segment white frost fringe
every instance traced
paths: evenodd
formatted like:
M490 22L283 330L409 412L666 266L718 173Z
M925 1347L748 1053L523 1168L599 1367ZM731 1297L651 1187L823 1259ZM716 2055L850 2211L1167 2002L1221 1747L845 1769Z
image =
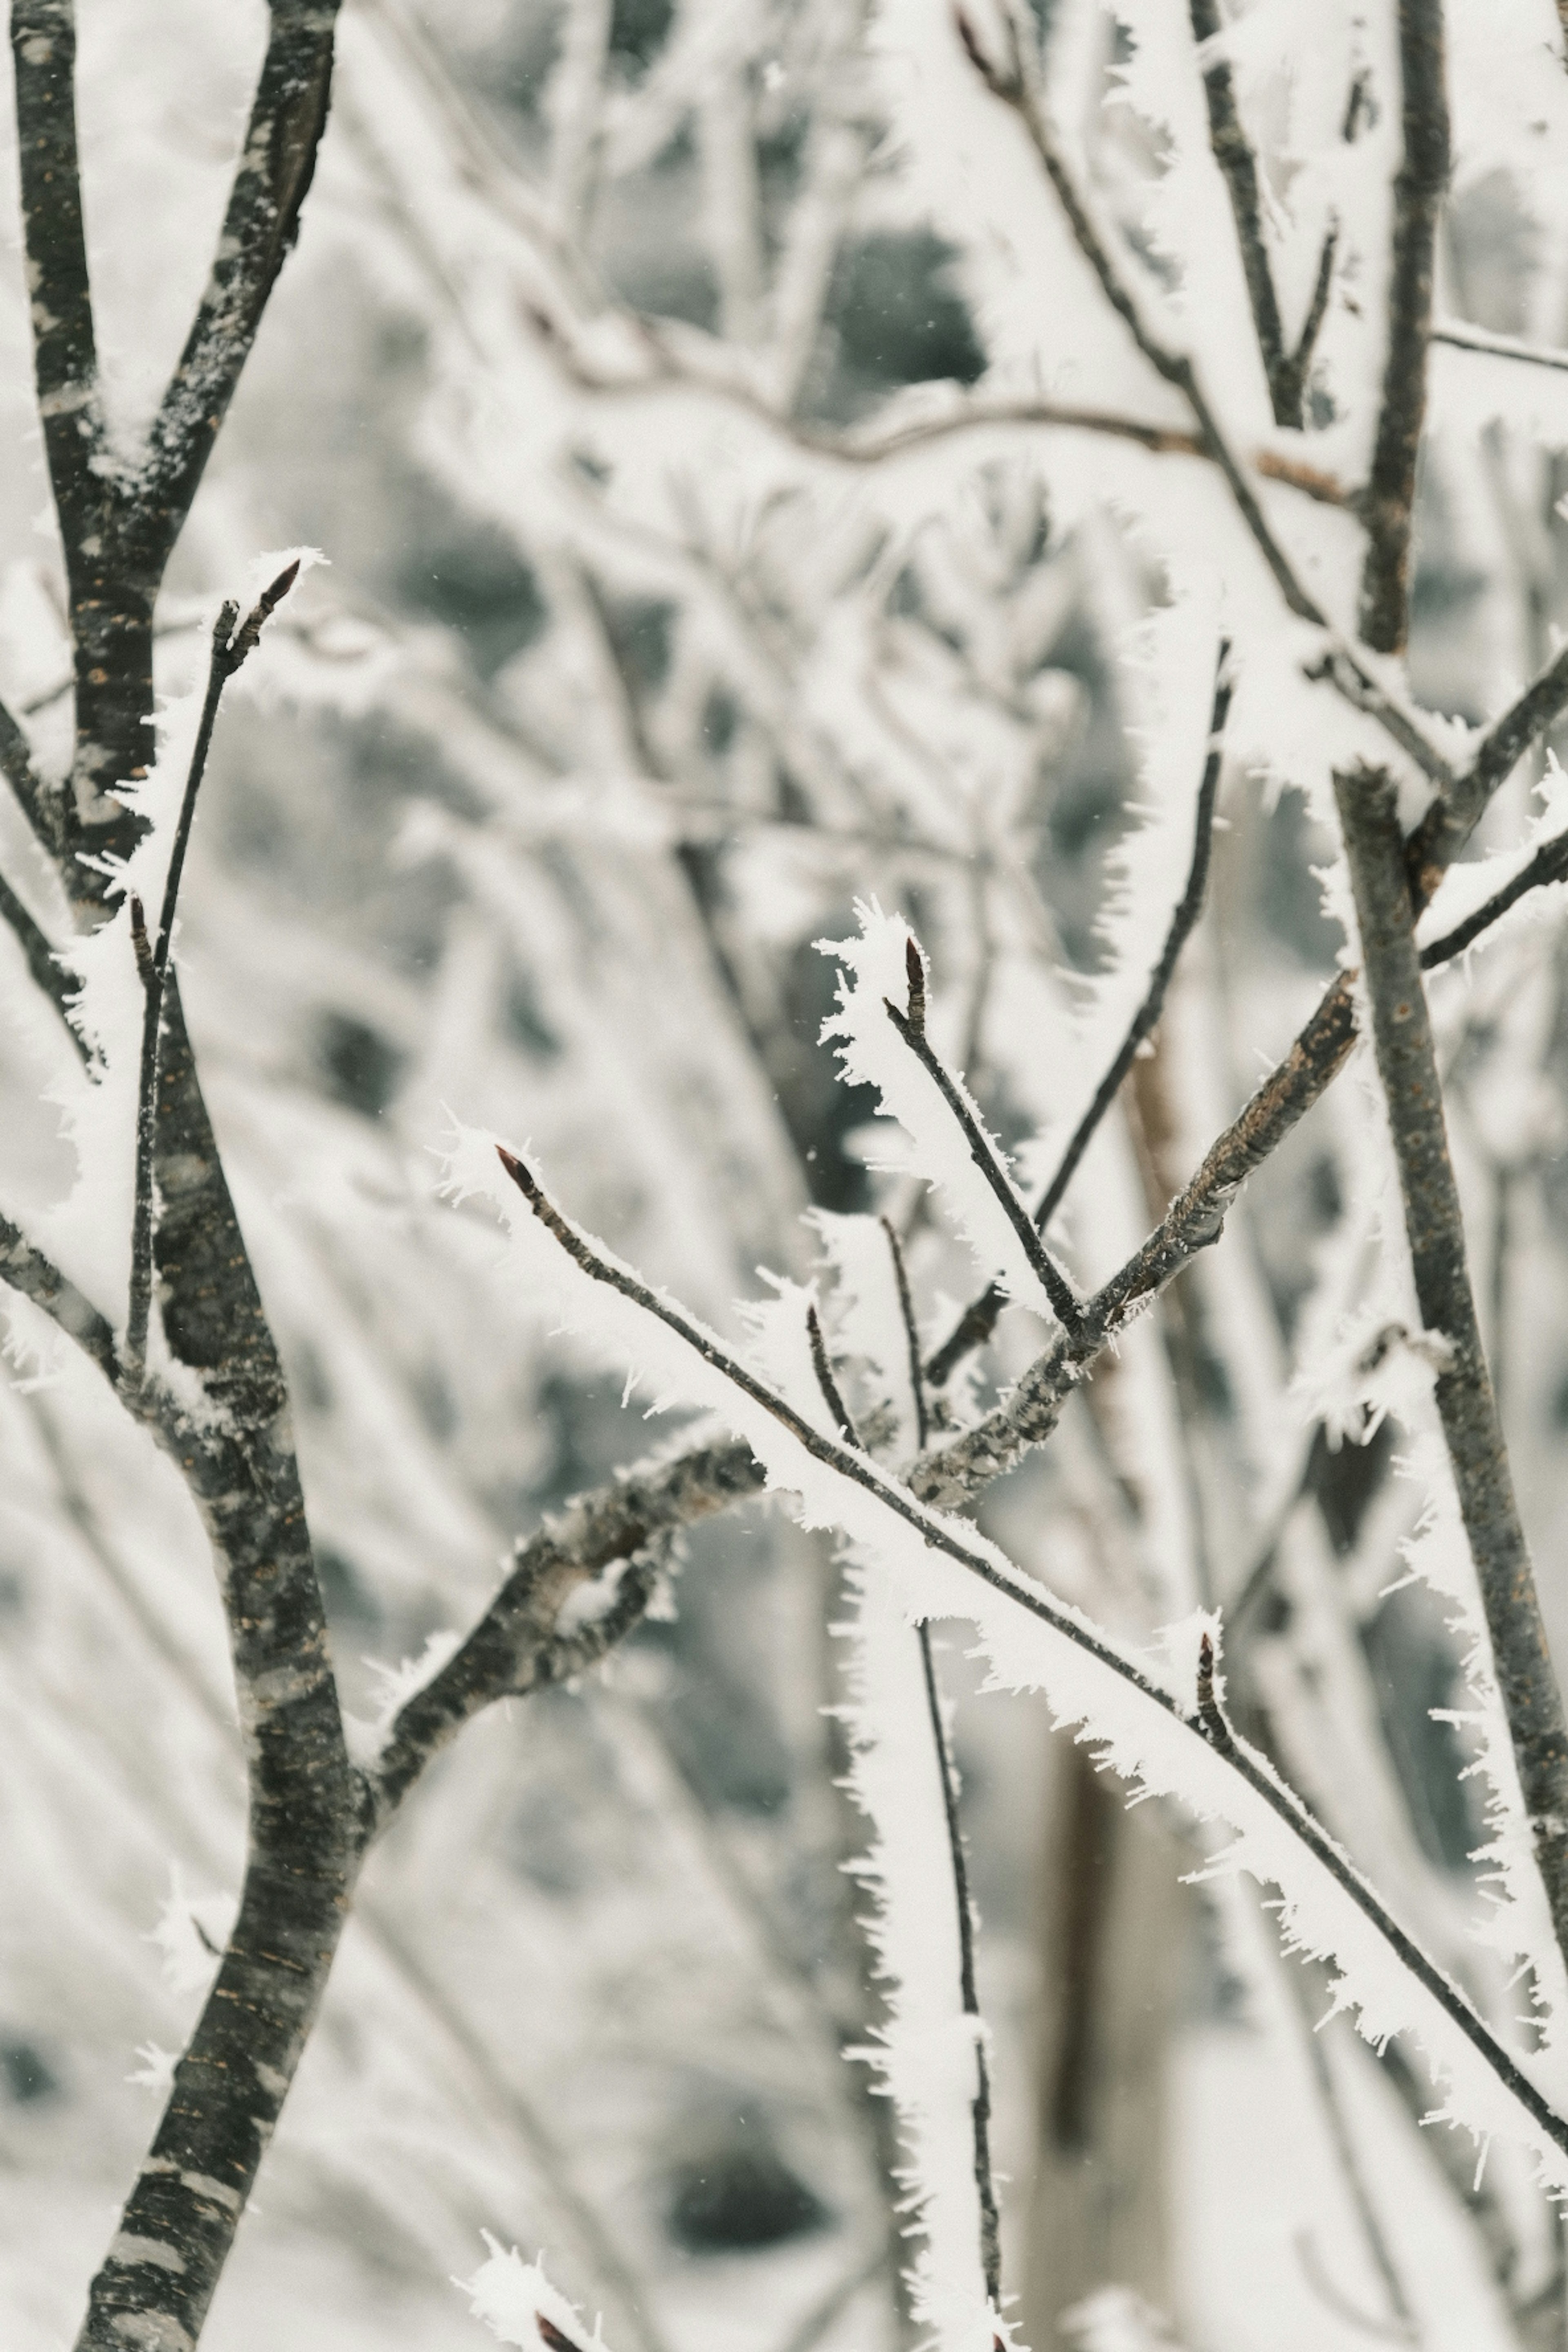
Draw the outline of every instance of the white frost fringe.
M915 1505L867 1461L858 1479L810 1454L799 1439L683 1338L570 1259L503 1176L489 1136L462 1131L448 1160L452 1190L489 1197L511 1232L506 1265L518 1285L519 1307L584 1336L604 1359L652 1381L658 1402L711 1411L747 1443L765 1467L770 1488L794 1497L803 1525L838 1528L891 1580L908 1620L960 1618L974 1625L994 1689L1042 1691L1057 1722L1095 1744L1105 1765L1138 1792L1173 1797L1198 1821L1227 1823L1234 1837L1220 1864L1279 1890L1279 1921L1285 1945L1333 1964L1333 2000L1374 2046L1403 2032L1419 2042L1443 2090L1440 2119L1528 2150L1543 2187L1568 2193L1568 2158L1528 2115L1436 1998L1412 1977L1345 1888L1215 1749L1103 1661L931 1545L921 1530L889 1507L895 1499L924 1526L962 1544L1016 1591L1032 1581L971 1525ZM1043 1594L1057 1611L1193 1708L1195 1642L1192 1627L1177 1629L1167 1653L1136 1654L1055 1595ZM1521 2051L1515 2061L1551 2100L1554 2068ZM584 1235L602 1262L630 1276L608 1250Z
M1006 2328L988 2301L980 2256L980 2206L973 2161L972 2105L977 2090L976 2021L964 2014L960 1999L960 1934L954 1886L942 1825L944 1800L917 1639L890 1580L875 1561L858 1560L849 1571L856 1614L844 1630L852 1643L849 1705L845 1713L852 1744L851 1790L877 1832L873 1849L853 1872L879 1899L867 1927L886 1990L889 2020L860 2056L875 2064L897 2106L906 2165L907 2206L925 2241L908 2271L914 2317L946 2352L987 2352Z

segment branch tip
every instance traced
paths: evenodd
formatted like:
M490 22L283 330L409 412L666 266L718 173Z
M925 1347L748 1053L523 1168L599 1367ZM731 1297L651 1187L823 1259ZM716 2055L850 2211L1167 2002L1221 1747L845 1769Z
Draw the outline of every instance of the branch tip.
M925 1029L926 1002L926 977L924 961L917 941L912 935L906 941L905 961L909 992L907 1018L910 1028L916 1034L923 1036Z

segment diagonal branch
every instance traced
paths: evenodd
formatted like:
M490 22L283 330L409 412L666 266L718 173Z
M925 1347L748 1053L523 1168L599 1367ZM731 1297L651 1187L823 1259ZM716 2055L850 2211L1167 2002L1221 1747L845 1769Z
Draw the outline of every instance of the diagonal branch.
M0 873L0 918L10 928L24 953L31 978L58 1012L74 1047L84 1065L90 1060L88 1045L71 1019L71 1009L79 982L62 964L42 928L5 878Z
M1544 843L1522 868L1469 916L1447 933L1420 950L1418 962L1423 971L1439 967L1459 955L1531 889L1568 880L1568 830Z
M37 773L28 740L21 726L5 704L0 702L0 768L37 842L47 852L57 857L62 845L57 810L52 797Z
M923 963L919 948L911 937L906 950L910 992L907 1013L884 998L885 1010L904 1043L931 1077L960 1128L972 1158L999 1203L1058 1318L1068 1332L1076 1328L1080 1318L1080 1306L1072 1289L1046 1248L1037 1226L962 1088L955 1083L931 1045L925 1031Z
M85 1352L112 1383L118 1381L119 1366L113 1328L71 1281L7 1219L0 1214L0 1281L38 1305Z
M396 1715L372 1777L377 1825L390 1818L427 1764L473 1717L500 1698L526 1692L542 1680L562 1608L572 1592L621 1563L633 1562L663 1538L763 1490L765 1474L742 1443L700 1447L671 1463L617 1480L598 1494L577 1502L516 1549L511 1572L460 1648Z
M1458 854L1493 794L1508 778L1522 755L1568 709L1568 646L1554 656L1484 735L1468 767L1447 790L1436 795L1408 841L1407 856L1413 889L1420 892L1423 903L1430 899L1444 871Z
M1220 54L1203 71L1212 153L1226 184L1257 338L1276 424L1299 429L1301 422L1301 378L1298 373L1293 383L1266 241L1256 156L1242 125L1229 58ZM1223 26L1215 0L1188 0L1193 37L1199 48L1218 37Z
M1410 549L1417 453L1425 415L1436 230L1449 171L1449 128L1445 77L1442 0L1397 0L1404 155L1394 184L1394 216L1388 294L1388 332L1382 399L1369 477L1360 508L1368 537L1361 589L1360 630L1363 640L1379 653L1395 654L1404 648L1408 628Z
M816 1461L864 1491L921 1536L926 1545L959 1564L1089 1656L1223 1759L1326 1872L1552 2144L1568 2153L1568 2127L1459 1990L1400 1927L1366 1880L1305 1806L1226 1720L1215 1692L1212 1644L1205 1636L1198 1684L1198 1712L1194 1717L1104 1635L1006 1563L965 1543L954 1522L923 1506L917 1494L889 1480L864 1454L828 1438L721 1346L714 1337L629 1272L601 1256L591 1242L556 1210L524 1163L499 1146L500 1162L541 1223L586 1276L613 1289L668 1328L752 1403L761 1406Z
M1364 770L1335 779L1336 797L1350 865L1374 1043L1398 1170L1415 1291L1423 1325L1447 1340L1449 1359L1436 1379L1435 1396L1486 1614L1498 1683L1510 1732L1524 1803L1559 1945L1568 1957L1568 1723L1551 1661L1530 1555L1517 1505L1468 1270L1462 1214L1447 1147L1440 1083L1416 947L1394 782L1384 772Z
M1180 953L1198 920L1205 893L1215 805L1223 761L1224 735L1233 690L1228 640L1221 641L1205 762L1197 800L1193 852L1186 882L1142 1000L1033 1215L1034 1227L1041 1233L1048 1226L1093 1137L1115 1098L1142 1044L1156 1029ZM994 1281L968 1308L925 1370L933 1386L942 1386L964 1355L989 1338L1006 1299Z
M136 490L135 527L160 569L184 522L252 346L267 303L299 232L301 208L310 185L330 104L335 22L341 0L269 0L269 37L209 279L179 362L162 399Z

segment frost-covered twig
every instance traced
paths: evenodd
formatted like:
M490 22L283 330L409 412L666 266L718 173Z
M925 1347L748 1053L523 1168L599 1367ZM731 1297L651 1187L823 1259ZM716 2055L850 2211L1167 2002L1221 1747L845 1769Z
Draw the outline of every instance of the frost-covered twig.
M929 1041L925 1027L925 989L923 962L919 947L911 936L906 949L909 992L908 1010L901 1010L884 997L886 1013L906 1045L932 1079L963 1133L970 1155L1000 1205L1022 1247L1029 1265L1065 1330L1076 1330L1082 1312L1073 1290L1045 1246L1037 1227L961 1087L953 1080Z
M728 1353L713 1335L626 1267L608 1258L556 1209L528 1168L512 1153L497 1146L501 1165L540 1223L592 1284L606 1287L676 1336L731 1391L783 1429L802 1452L915 1533L925 1549L944 1556L1056 1634L1137 1696L1138 1701L1197 1741L1252 1793L1337 1886L1409 1977L1433 2002L1526 2114L1542 2139L1568 2156L1568 2126L1461 1992L1395 1920L1370 1884L1305 1806L1230 1724L1217 1694L1212 1641L1205 1632L1200 1649L1197 1713L1190 1715L1134 1659L1071 1607L1060 1603L990 1549L967 1540L959 1521L923 1506L916 1492L894 1483L864 1454L827 1437L780 1394ZM742 1419L761 1430L757 1416L742 1408ZM857 1507L854 1523L868 1528L870 1517Z
M144 465L133 480L141 530L154 549L167 554L184 522L250 352L274 284L299 235L301 209L311 184L330 103L338 0L268 0L268 38L209 278L175 370L164 392L149 439Z
M1360 600L1360 633L1365 643L1381 654L1403 649L1408 628L1410 543L1417 454L1425 414L1436 228L1449 171L1449 136L1441 0L1400 0L1397 16L1401 85L1403 153L1395 183L1391 267L1386 299L1388 327L1382 397L1369 476L1359 505L1367 537Z
M922 1683L941 1790L959 1942L959 1991L963 2016L973 2021L976 2086L971 2107L974 2178L980 2221L980 2263L992 2310L1001 2311L999 2216L990 2155L991 2092L989 2068L978 2000L974 1957L974 1921L960 1812L957 1771L947 1734L928 1620L921 1619L915 1629L921 1664ZM808 1333L815 1374L830 1413L847 1444L858 1449L860 1442L831 1370L815 1303L808 1307ZM889 1225L906 1321L910 1318L907 1283L895 1235ZM917 1394L920 1398L918 1350L910 1335Z
M1568 880L1568 831L1562 832L1541 845L1522 868L1468 917L1419 951L1419 963L1424 971L1437 968L1463 953L1472 942L1532 889Z
M474 1629L447 1664L408 1699L395 1719L372 1777L377 1821L388 1820L426 1766L472 1717L497 1700L532 1688L557 1637L560 1611L572 1592L621 1562L632 1561L664 1536L690 1526L763 1489L764 1472L743 1444L699 1447L668 1464L626 1476L576 1502L517 1548L512 1570Z
M1462 1213L1448 1152L1440 1084L1416 948L1394 783L1384 772L1363 770L1336 777L1336 796L1349 859L1375 1050L1398 1170L1416 1297L1425 1328L1442 1337L1448 1355L1436 1380L1435 1396L1487 1620L1498 1684L1511 1738L1526 1812L1560 1947L1568 1954L1568 1726L1550 1653L1479 1329L1468 1268Z
M1075 178L1047 113L1037 61L1027 54L1015 17L1006 18L1007 58L1005 66L994 62L960 6L956 17L964 49L988 89L1018 116L1058 198L1073 236L1110 303L1154 371L1186 400L1205 450L1221 470L1241 517L1291 614L1323 629L1331 639L1328 656L1316 672L1379 721L1393 740L1434 781L1445 784L1451 775L1448 761L1415 718L1391 694L1309 591L1265 515L1256 492L1218 420L1192 356L1167 344L1150 326Z
M156 937L148 942L140 901L132 899L132 922L143 994L143 1013L137 1092L136 1151L126 1356L128 1367L134 1374L145 1360L152 1285L153 1238L153 1178L160 1024L179 891L196 804L223 689L255 648L266 621L295 583L300 566L296 559L270 583L241 623L237 603L225 601L213 627L205 696L168 860Z
M1202 68L1213 156L1226 181L1256 334L1276 424L1300 430L1306 377L1327 308L1338 235L1331 226L1325 237L1313 293L1295 347L1287 349L1265 233L1257 159L1242 123L1229 58L1220 53ZM1215 0L1188 0L1193 34L1198 47L1218 38L1223 24Z
M1568 709L1568 646L1555 656L1484 734L1468 768L1436 797L1410 837L1406 851L1412 887L1422 906L1430 899L1444 871L1459 852L1495 792L1505 782L1524 752Z
M978 1998L974 1952L974 1918L968 1882L967 1858L959 1811L957 1771L949 1741L936 1672L929 1622L922 1619L917 1628L926 1698L940 1775L959 1933L961 1999L964 2014L974 2021L977 2085L972 2106L975 2183L981 2219L981 2263L987 2294L994 2310L1001 2310L1000 2222L990 2154L991 2098L990 2074Z
M1034 1227L1042 1233L1049 1224L1098 1128L1112 1104L1142 1045L1157 1026L1177 961L1197 920L1204 901L1212 845L1215 810L1223 761L1224 734L1233 689L1228 641L1221 641L1205 761L1197 800L1193 853L1185 885L1142 1001L1033 1215ZM926 1370L932 1385L942 1386L964 1354L988 1338L1006 1300L994 1282L967 1308L951 1336L933 1355Z

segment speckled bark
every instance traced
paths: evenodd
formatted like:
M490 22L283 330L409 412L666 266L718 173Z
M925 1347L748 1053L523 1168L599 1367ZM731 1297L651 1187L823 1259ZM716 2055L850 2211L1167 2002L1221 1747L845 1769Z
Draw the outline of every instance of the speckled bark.
M370 1815L365 1789L347 1756L292 1438L286 1386L214 1140L185 1029L177 979L171 971L165 991L157 1108L158 1265L163 1326L170 1354L199 1381L200 1407L177 1402L171 1384L149 1390L140 1406L181 1471L210 1535L226 1612L248 1772L247 1858L238 1918L192 2042L176 2068L172 2095L91 2294L79 2352L195 2346L251 2186L320 2005L364 1845Z
M1395 181L1390 277L1387 296L1388 333L1379 418L1361 512L1369 537L1362 578L1359 623L1363 642L1382 654L1402 651L1408 629L1411 530L1417 457L1424 422L1436 233L1449 172L1449 126L1445 76L1444 23L1441 0L1397 0L1404 153Z
M1351 869L1374 1044L1398 1168L1415 1291L1424 1327L1445 1337L1453 1353L1436 1382L1436 1399L1484 1605L1495 1665L1534 1843L1559 1943L1568 1956L1568 1735L1481 1339L1468 1266L1462 1213L1448 1153L1440 1084L1415 938L1405 845L1398 825L1394 782L1381 771L1362 770L1336 777L1336 793Z
M270 38L207 289L143 450L130 459L112 451L105 430L79 188L74 99L74 0L13 0L11 21L25 243L31 287L35 379L67 574L75 698L75 745L70 792L58 803L71 896L87 919L102 905L106 878L83 858L130 853L140 822L112 793L115 783L142 775L153 755L153 614L159 585L251 347L268 299L296 234L327 112L337 0L272 0Z

